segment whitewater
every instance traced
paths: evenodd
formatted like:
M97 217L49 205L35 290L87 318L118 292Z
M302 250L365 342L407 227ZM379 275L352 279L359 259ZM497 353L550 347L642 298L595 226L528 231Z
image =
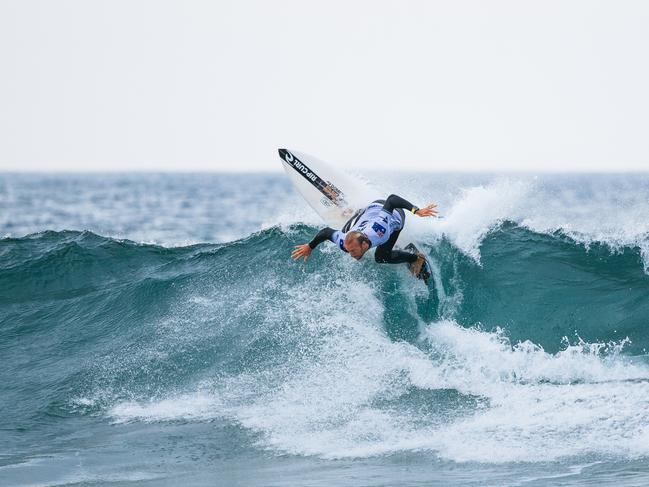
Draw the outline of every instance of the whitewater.
M359 174L374 192L400 194L416 204L438 203L442 218L435 221L408 216L406 224L431 259L434 285L427 289L402 266L376 264L372 258L357 262L331 245L321 244L306 264L290 260L292 246L309 241L322 224L281 173L253 174L4 174L0 175L0 485L243 485L247 486L392 485L498 486L649 485L649 175Z

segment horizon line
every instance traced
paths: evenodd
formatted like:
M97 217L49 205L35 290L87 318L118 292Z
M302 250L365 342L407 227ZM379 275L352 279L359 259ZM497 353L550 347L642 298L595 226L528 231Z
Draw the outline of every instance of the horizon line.
M0 174L83 174L87 175L100 174L280 174L284 172L281 168L276 169L235 170L227 169L199 169L195 170L171 169L81 169L0 169ZM399 169L369 168L364 167L356 169L345 169L344 171L350 173L362 172L415 173L446 174L642 174L649 173L649 169L626 169L617 170L599 169L591 170L569 169L562 170L544 169L451 169Z

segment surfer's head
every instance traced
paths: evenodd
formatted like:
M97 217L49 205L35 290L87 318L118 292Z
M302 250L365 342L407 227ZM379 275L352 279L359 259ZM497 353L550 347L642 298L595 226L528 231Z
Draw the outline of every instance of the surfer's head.
M345 248L352 257L357 260L360 260L368 249L370 248L370 241L367 236L363 233L358 231L352 231L348 232L345 238L344 243Z

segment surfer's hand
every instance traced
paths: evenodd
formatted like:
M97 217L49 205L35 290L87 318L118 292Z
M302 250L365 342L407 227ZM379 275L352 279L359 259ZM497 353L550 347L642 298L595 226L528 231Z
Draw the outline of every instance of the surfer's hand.
M293 251L291 256L293 260L297 260L302 257L304 257L304 261L306 262L312 251L311 247L307 244L303 244L301 245L296 245Z
M430 216L437 217L438 215L438 211L436 208L437 204L431 203L424 207L419 209L414 213L417 215L421 217L426 217Z

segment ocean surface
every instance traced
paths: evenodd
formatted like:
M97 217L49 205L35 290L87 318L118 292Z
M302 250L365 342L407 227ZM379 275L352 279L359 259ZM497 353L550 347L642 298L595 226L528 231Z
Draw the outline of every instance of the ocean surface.
M408 218L406 225L432 261L434 279L428 288L410 276L404 265L377 265L371 257L358 262L326 243L305 263L290 260L292 246L308 241L323 224L281 174L0 174L0 486L106 485L331 486L647 486L649 477L649 175L360 174L366 184L382 194L397 193L420 205L437 201L443 219Z

